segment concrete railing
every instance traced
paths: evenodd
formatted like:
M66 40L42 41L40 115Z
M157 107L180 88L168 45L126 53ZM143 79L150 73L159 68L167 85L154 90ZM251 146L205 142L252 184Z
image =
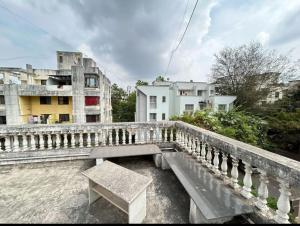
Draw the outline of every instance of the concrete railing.
M48 125L31 125L9 126L0 126L1 147L0 154L15 152L33 152L46 150L59 149L86 148L102 146L172 142L182 150L192 155L199 163L206 167L217 177L223 180L224 184L232 187L236 192L241 194L246 199L264 216L270 217L279 223L288 223L290 208L290 186L299 186L300 182L300 166L299 162L293 160L212 132L180 121L165 121L163 122L149 122L117 123L104 124L96 123L82 124ZM268 183L270 178L275 178L280 183L279 196L277 204L278 209L274 215L267 205L268 191ZM259 186L257 192L257 197L254 197L251 189L252 185L252 171L255 166L259 173ZM243 186L238 184L239 173L242 168L243 172L239 175L243 177Z
M256 207L262 215L273 219L279 223L289 223L290 202L290 186L299 186L300 182L300 164L299 162L265 150L221 135L183 122L175 122L176 134L176 141L182 149L193 156L204 166L210 169L212 173L223 180L225 184L230 186ZM277 204L277 210L274 215L267 205L269 178L274 178L278 181L280 189L279 188L280 195ZM257 192L257 197L254 197L252 191L252 173L255 166L259 174L259 186ZM243 187L238 184L239 171L242 167L244 169L243 182ZM229 172L228 163L231 163L231 171Z

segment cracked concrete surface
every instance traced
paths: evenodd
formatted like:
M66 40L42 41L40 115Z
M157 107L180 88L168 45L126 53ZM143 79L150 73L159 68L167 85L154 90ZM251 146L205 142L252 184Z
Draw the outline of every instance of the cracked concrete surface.
M0 168L0 223L127 223L127 218L126 214L122 212L104 199L99 199L89 207L87 189L88 185L87 180L81 173L95 164L94 161L88 161L79 160L75 161L26 165ZM149 177L153 178L153 182L147 190L147 215L143 223L188 223L189 205L189 198L184 189L171 171L165 171L155 168L151 158L143 157L136 158L110 159L115 163Z

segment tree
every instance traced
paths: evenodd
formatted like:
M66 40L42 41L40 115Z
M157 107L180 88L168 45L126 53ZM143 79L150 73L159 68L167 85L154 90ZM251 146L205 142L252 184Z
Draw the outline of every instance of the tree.
M269 92L272 85L276 84L280 81L285 81L294 75L296 69L287 56L279 55L273 50L265 50L260 43L253 43L252 43L234 48L226 47L217 54L215 54L215 62L212 67L212 72L211 76L217 85L217 91L223 95L233 95L237 96L236 105L246 108L251 108L260 100L266 97Z
M133 92L128 95L125 90L124 90L116 84L112 84L112 94L111 98L112 102L112 110L113 122L131 122L135 120L134 116L135 112L136 98L136 94L137 93Z
M160 76L157 76L155 81L161 81L161 82L165 81L165 78L163 76L159 75Z
M136 83L136 87L139 86L149 85L148 84L148 82L142 81L143 80L138 80Z

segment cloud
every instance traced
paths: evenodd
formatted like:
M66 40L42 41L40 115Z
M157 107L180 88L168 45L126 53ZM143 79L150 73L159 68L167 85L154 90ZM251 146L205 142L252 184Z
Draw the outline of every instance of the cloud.
M259 33L258 32L257 39L263 46L267 44L268 43L270 38L270 34L266 32L263 32L263 31Z

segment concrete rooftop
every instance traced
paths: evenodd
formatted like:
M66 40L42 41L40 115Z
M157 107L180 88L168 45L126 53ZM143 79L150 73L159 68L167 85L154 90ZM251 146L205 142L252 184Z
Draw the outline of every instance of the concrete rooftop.
M80 173L96 164L93 160L78 160L76 161L59 162L53 163L31 164L9 167L0 167L0 223L126 223L128 219L126 215L107 201L103 199L99 199L89 207L88 202L87 179ZM189 197L184 189L171 170L164 171L155 167L151 157L132 157L119 159L119 158L110 160L115 163L144 175L153 179L152 183L147 190L147 215L143 223L188 223L189 211ZM231 223L245 223L241 218L237 218Z

